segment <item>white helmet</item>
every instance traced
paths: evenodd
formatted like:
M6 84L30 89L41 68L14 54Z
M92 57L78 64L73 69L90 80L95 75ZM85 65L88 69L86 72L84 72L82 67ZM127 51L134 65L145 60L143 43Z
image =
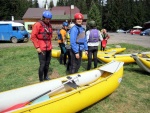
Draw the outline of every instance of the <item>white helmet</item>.
M76 24L73 23L69 25L69 29L70 29Z

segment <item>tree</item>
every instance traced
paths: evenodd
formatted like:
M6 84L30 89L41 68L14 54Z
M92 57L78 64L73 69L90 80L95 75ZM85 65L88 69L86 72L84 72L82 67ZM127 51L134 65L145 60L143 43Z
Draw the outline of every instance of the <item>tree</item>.
M81 13L86 14L88 13L88 11L87 7L85 3L86 0L83 0L81 3Z
M143 2L143 6L146 7L143 9L146 9L144 14L146 14L144 16L145 22L150 21L150 12L149 14L150 10L150 0L143 0L144 4Z
M89 9L91 6L91 2L93 1L89 0L86 0L86 4Z
M88 22L92 20L94 20L96 22L98 30L99 29L103 28L102 27L102 20L101 15L99 11L99 10L94 2L95 1L92 1L90 10L88 14Z
M64 0L58 0L57 2L57 6L64 6L65 2L64 4Z
M54 6L54 4L52 0L50 0L49 8L55 7Z
M22 17L26 11L31 5L31 1L23 0L10 0L12 1L8 0L1 0L0 5L1 5L0 16L0 20L11 20L11 16L14 16L14 19L22 19Z
M37 0L34 0L32 6L34 8L39 8L39 5Z

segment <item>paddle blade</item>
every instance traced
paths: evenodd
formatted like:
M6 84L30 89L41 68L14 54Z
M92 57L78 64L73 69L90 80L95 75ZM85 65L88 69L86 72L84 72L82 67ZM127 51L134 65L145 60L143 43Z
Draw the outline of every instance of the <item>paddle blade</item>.
M24 102L26 103L22 103L18 104L6 109L0 113L3 113L13 110L21 108L27 105L29 102Z
M77 89L77 87L80 87L75 83L69 82L65 84L75 89Z

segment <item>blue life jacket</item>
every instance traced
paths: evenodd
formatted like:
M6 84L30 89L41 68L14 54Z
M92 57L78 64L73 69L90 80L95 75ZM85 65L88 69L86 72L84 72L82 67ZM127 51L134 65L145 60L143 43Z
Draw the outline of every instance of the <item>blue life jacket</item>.
M74 25L70 30L70 43L71 47L74 52L74 53L78 53L79 51L88 50L87 40L86 37L84 28L82 26Z
M57 32L58 40L62 40L62 36L60 32L61 29L57 30Z

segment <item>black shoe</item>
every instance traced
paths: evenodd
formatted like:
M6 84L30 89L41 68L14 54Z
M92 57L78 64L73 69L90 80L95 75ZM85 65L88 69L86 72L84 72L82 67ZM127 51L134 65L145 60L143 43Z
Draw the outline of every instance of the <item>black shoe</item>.
M64 66L67 66L66 62L65 64L64 62Z
M43 82L43 80L38 80L41 82Z
M49 79L51 78L48 77L44 78L44 80L51 80Z

